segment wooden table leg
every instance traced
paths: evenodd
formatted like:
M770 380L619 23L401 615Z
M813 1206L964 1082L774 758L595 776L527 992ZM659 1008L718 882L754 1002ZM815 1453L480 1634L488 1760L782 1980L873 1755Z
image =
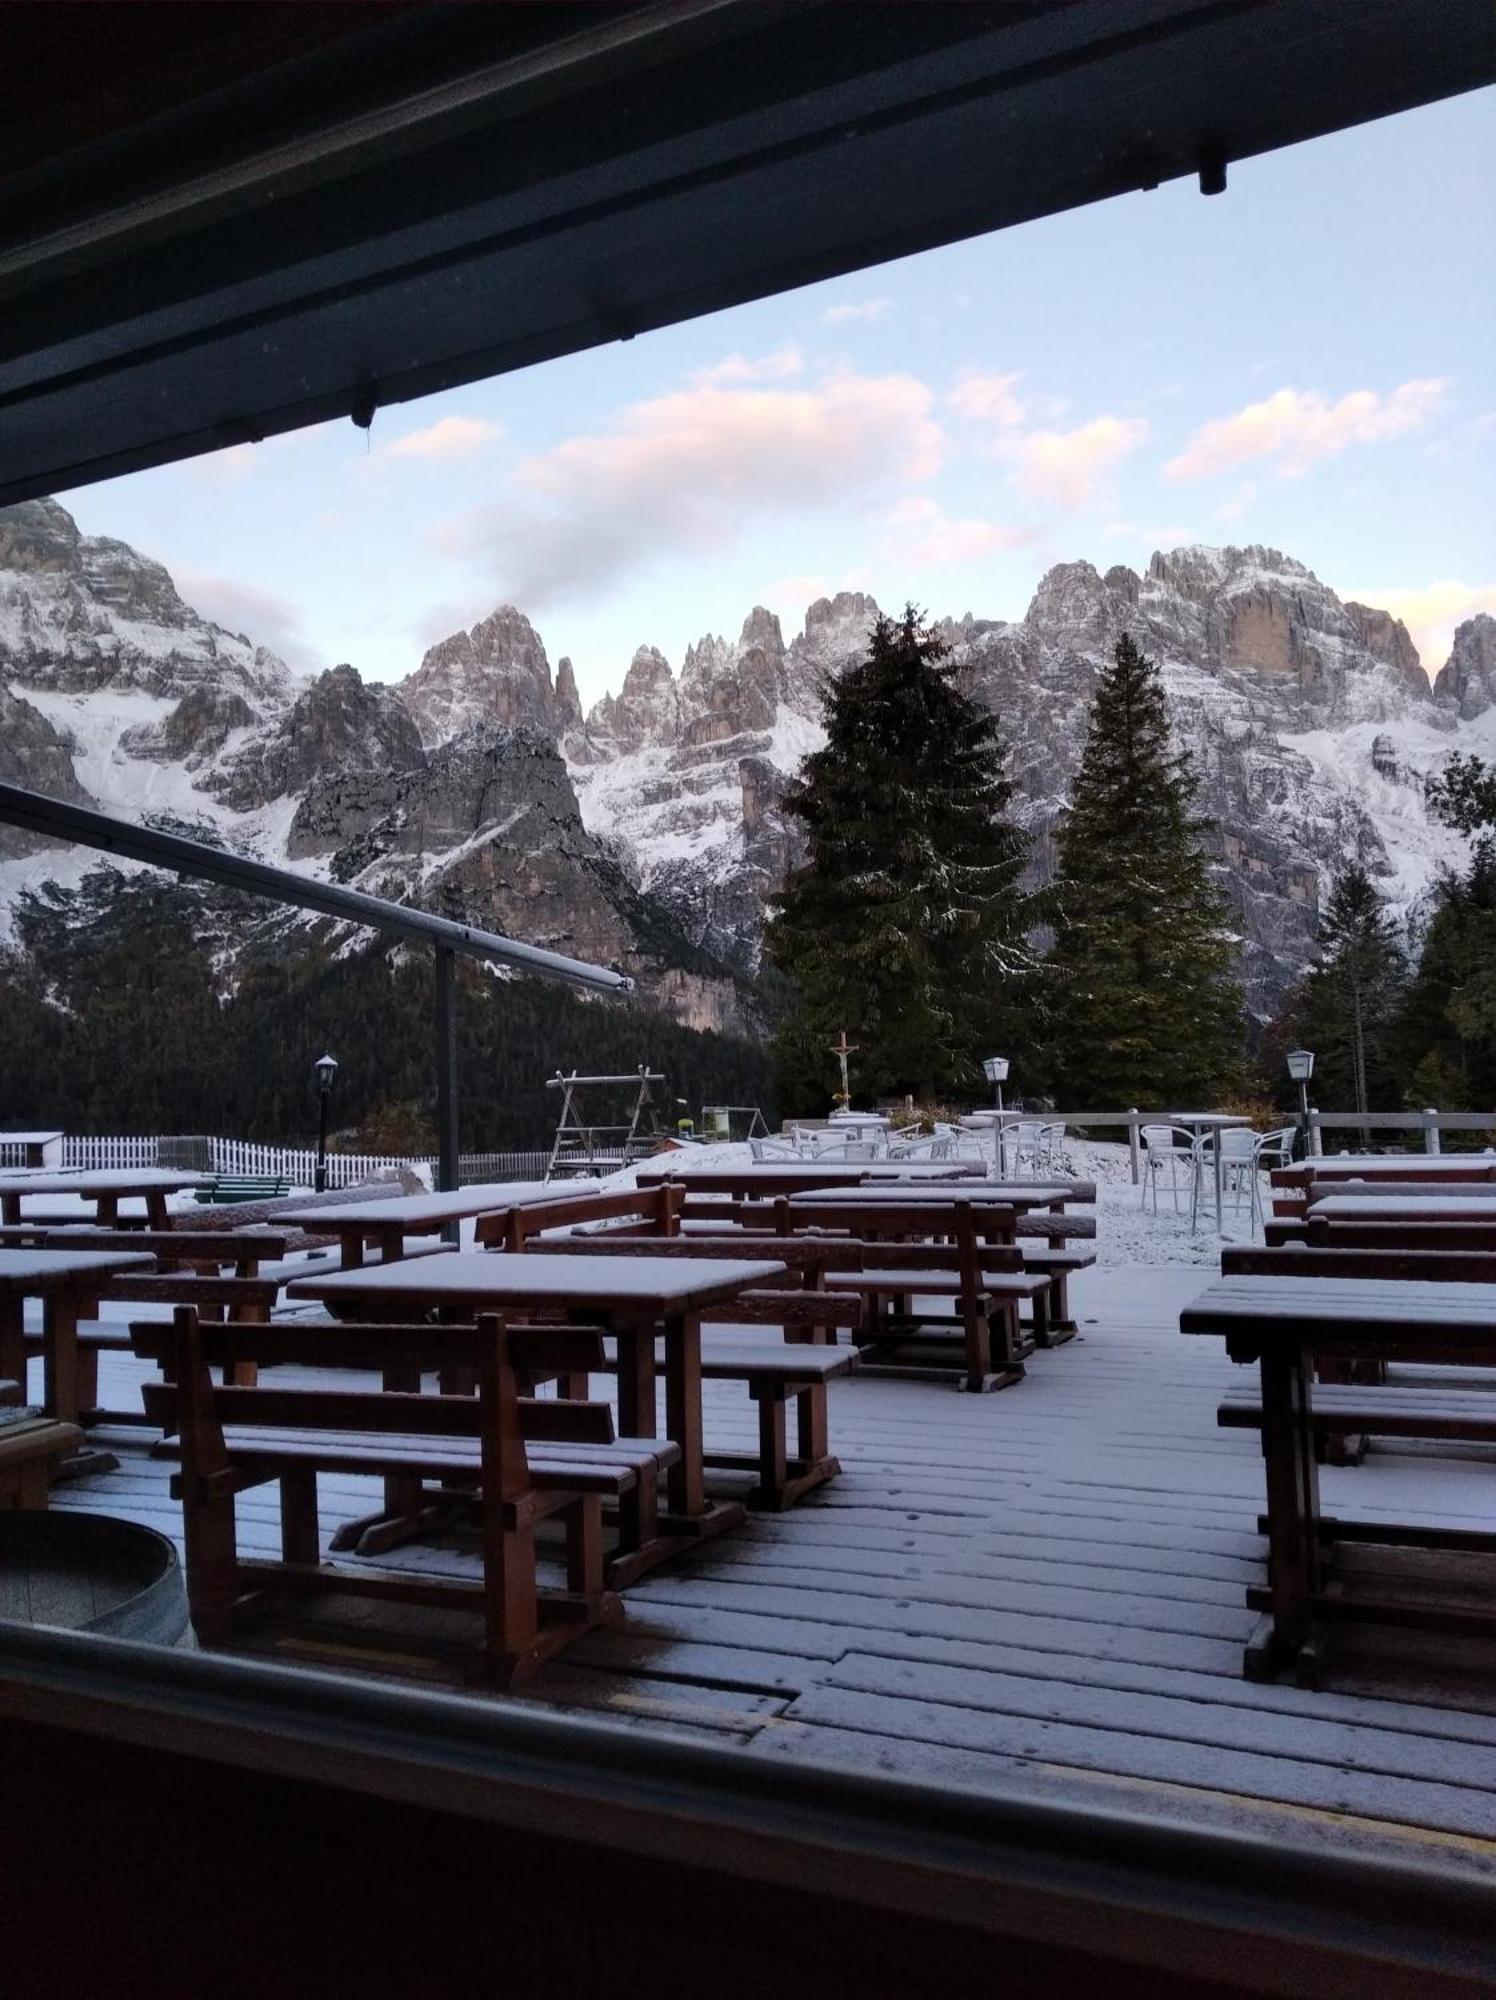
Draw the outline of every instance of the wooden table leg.
M147 1223L150 1230L158 1232L168 1231L170 1224L166 1192L162 1190L151 1190L146 1192Z
M705 1495L702 1432L699 1321L675 1316L664 1323L667 1436L680 1447L680 1459L667 1472L667 1513L654 1520L655 1498L650 1484L624 1496L618 1512L619 1548L609 1565L609 1585L621 1589L668 1557L683 1536L706 1538L742 1523L746 1510L738 1501L711 1501ZM616 1339L620 1434L641 1437L657 1436L655 1345L658 1329L654 1324L609 1326Z
M666 1435L680 1447L680 1458L668 1471L667 1485L671 1513L688 1517L699 1515L705 1508L702 1420L700 1321L694 1317L676 1317L665 1321Z
M44 1360L44 1408L59 1421L77 1423L79 1410L77 1332L79 1310L77 1298L54 1292L43 1300Z
M76 1334L79 1317L92 1309L91 1302L74 1293L50 1293L43 1299L43 1328L44 1408L61 1422L78 1425L80 1406L79 1353ZM55 1465L54 1478L60 1480L116 1469L117 1455L85 1444Z
M24 1302L19 1296L0 1297L0 1380L19 1382L21 1403L26 1403L27 1368L24 1347Z
M1314 1450L1308 1361L1300 1348L1286 1351L1274 1343L1261 1355L1262 1433L1268 1520L1269 1615L1248 1642L1243 1667L1247 1679L1270 1679L1295 1657L1308 1634L1312 1600L1321 1589L1324 1557L1320 1546L1318 1476Z
M119 1229L119 1196L103 1194L96 1197L95 1206L95 1220L99 1226L110 1229ZM165 1229L167 1225L164 1218L159 1224L151 1219L149 1197L147 1197L148 1215L152 1228Z

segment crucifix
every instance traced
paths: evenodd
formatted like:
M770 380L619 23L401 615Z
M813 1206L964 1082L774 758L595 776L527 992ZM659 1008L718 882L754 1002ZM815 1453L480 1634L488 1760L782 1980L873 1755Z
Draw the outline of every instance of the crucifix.
M849 1045L844 1028L838 1031L838 1040L831 1045L831 1051L838 1059L841 1081L841 1091L835 1095L834 1100L844 1111L850 1105L850 1096L848 1072L848 1059L851 1054L857 1052L858 1045Z

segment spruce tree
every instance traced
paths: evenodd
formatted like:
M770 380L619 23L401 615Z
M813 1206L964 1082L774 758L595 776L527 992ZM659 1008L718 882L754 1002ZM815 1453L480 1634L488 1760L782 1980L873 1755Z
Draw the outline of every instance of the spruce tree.
M1370 1107L1398 1108L1403 1091L1393 1041L1407 982L1406 952L1401 932L1364 867L1352 863L1336 878L1323 908L1318 932L1319 959L1294 994L1288 1009L1297 1039L1316 1052L1315 1094L1322 1107L1366 1112Z
M1044 903L1055 936L1048 960L1054 1082L1061 1101L1072 1106L1178 1108L1209 1098L1235 1079L1242 1037L1241 993L1235 978L1237 951L1223 900L1213 884L1200 842L1212 823L1193 814L1196 783L1187 757L1171 746L1166 699L1157 667L1124 632L1095 690L1085 750L1059 834L1057 870Z
M996 719L961 693L945 660L947 649L910 606L898 622L880 618L870 634L868 657L828 686L823 699L827 745L809 757L785 798L785 809L806 831L807 857L773 901L764 944L768 960L787 980L792 999L776 1043L781 1097L789 1109L821 1110L838 1086L829 1046L842 1028L859 1051L852 1061L854 1096L913 1093L927 1098L981 1088L980 1060L993 1036L1009 1037L1021 1016L1015 990L1032 967L1027 900L1020 887L1028 839L1008 818L1012 796Z
M1496 768L1475 757L1455 755L1429 786L1430 804L1438 817L1473 839L1469 873L1447 875L1439 885L1424 937L1417 973L1408 990L1398 1036L1399 1055L1411 1078L1416 1103L1444 1109L1481 1109L1496 1101Z

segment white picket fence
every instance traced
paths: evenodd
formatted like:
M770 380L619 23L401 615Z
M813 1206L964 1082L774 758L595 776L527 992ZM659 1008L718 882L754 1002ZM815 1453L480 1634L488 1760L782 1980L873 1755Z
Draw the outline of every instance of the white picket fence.
M180 1165L189 1170L222 1175L274 1176L308 1188L312 1186L317 1158L313 1148L295 1148L207 1136L164 1137L134 1136L70 1136L63 1139L63 1169L84 1170ZM536 1151L461 1155L460 1178L466 1184L538 1177L544 1173L548 1154ZM383 1170L411 1165L434 1177L437 1156L390 1156L330 1152L327 1157L327 1186L334 1189L356 1184Z

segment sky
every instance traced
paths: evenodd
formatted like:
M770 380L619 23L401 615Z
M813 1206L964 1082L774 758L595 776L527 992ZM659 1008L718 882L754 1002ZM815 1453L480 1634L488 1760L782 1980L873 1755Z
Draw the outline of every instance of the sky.
M1145 566L1153 550L1188 543L1265 543L1300 559L1339 592L1403 616L1431 673L1443 663L1457 621L1496 604L1496 93L1490 89L1232 166L1225 195L1205 199L1191 180L1119 198L378 413L368 436L345 421L59 496L88 533L118 536L167 564L188 602L308 671L349 660L370 680L400 679L430 644L510 601L533 619L553 663L570 655L585 703L618 686L637 645L656 644L678 671L685 646L708 631L734 636L755 603L777 612L789 639L813 599L843 589L868 590L890 610L910 599L936 616L1021 617L1040 575L1058 560Z

